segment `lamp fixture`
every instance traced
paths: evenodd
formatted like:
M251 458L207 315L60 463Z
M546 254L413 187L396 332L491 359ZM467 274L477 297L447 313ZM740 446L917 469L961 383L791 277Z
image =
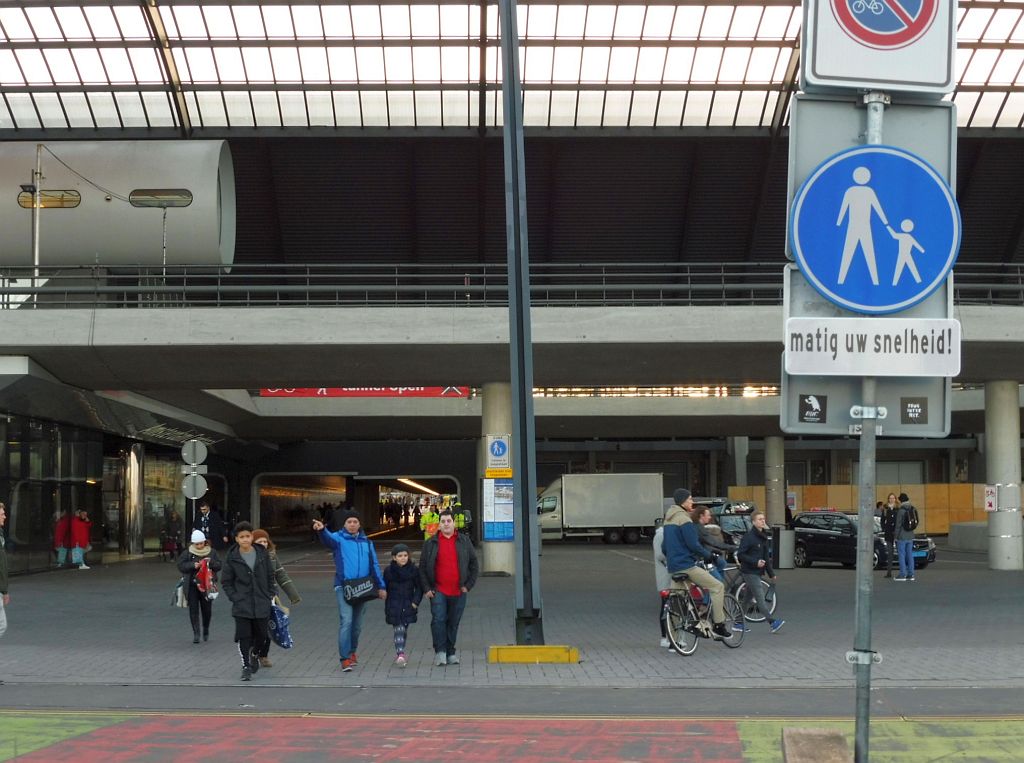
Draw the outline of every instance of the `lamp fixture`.
M437 496L439 493L427 487L408 478L397 478L397 481L411 487L419 490L429 495Z

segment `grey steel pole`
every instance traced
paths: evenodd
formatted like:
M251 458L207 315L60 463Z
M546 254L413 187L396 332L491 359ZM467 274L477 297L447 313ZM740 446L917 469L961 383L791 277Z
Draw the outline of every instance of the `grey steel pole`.
M871 648L871 605L873 585L874 521L876 466L876 422L879 418L876 403L876 378L864 377L862 383L859 488L857 557L854 649L847 658L854 664L856 687L855 762L866 763L869 759L869 742L871 667L876 658ZM863 99L867 107L866 143L878 145L882 142L883 114L890 97L882 93L867 93Z
M33 175L33 219L32 223L33 273L32 286L34 291L37 287L40 274L40 224L42 169L41 168L43 144L36 144L36 160ZM39 296L36 292L33 297L33 308L38 307Z
M512 410L513 488L516 509L515 548L516 552L515 619L516 643L522 645L543 645L544 641L542 626L539 563L539 533L535 510L537 496L533 396L532 342L530 316L528 235L522 116L522 96L519 72L516 0L499 0L499 14L502 66L503 128L507 263L509 299L511 395Z

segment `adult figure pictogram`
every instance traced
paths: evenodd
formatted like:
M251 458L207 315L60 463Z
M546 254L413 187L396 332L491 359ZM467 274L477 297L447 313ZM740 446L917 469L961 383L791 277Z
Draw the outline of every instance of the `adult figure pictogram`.
M847 227L838 280L838 284L844 284L857 247L861 247L874 286L879 284L871 223L872 211L876 213L884 224L888 227L888 220L874 190L867 185L871 178L871 174L867 167L859 166L853 172L854 184L845 191L836 225L842 225L845 217Z

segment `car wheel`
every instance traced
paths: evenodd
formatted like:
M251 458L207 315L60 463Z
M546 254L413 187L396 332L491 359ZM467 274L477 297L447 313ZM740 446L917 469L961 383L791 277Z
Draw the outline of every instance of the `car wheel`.
M623 539L626 544L634 545L640 542L641 535L638 529L627 529L623 535Z
M801 545L796 545L794 553L794 563L796 567L805 568L811 566L811 561L808 556L805 548Z
M872 558L873 569L880 569L881 567L878 553L875 551Z
M617 544L622 542L622 532L617 529L612 529L610 530L606 530L604 534L604 542L610 544Z

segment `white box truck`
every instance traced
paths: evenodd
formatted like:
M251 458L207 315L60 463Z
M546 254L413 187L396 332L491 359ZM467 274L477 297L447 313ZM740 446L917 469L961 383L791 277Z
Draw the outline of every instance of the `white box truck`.
M663 516L663 480L661 474L644 473L640 474L580 474L564 475L553 482L542 492L537 502L538 519L542 540L552 540L570 537L602 537L606 543L638 543L642 537L653 535L656 524Z

